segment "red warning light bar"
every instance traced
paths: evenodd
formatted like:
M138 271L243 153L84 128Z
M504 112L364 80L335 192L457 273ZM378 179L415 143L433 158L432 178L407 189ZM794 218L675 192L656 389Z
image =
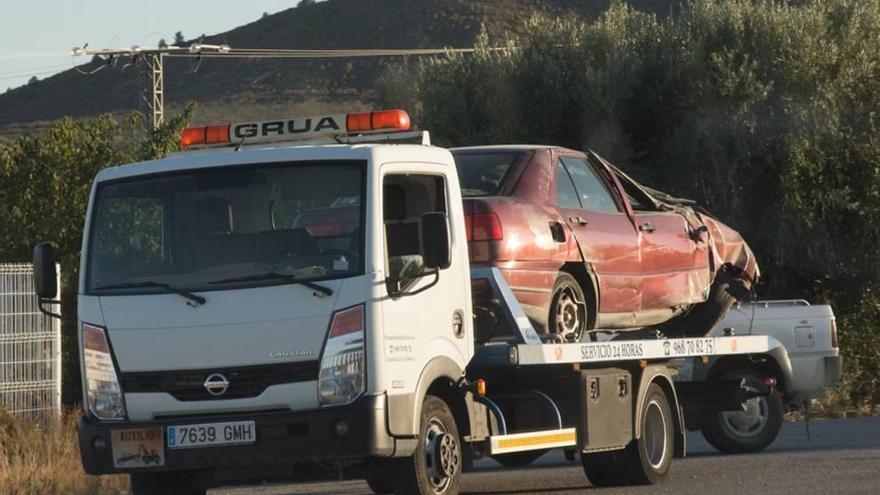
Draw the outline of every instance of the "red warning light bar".
M181 147L186 148L194 146L227 145L241 142L252 143L310 139L324 137L374 133L403 132L410 131L412 127L410 117L406 111L397 109L378 111L308 117L298 117L290 119L256 122L245 122L237 124L189 128L184 131L181 137Z

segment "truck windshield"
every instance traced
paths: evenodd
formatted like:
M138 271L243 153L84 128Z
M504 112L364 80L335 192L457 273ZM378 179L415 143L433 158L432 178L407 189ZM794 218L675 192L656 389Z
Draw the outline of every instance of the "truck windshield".
M319 162L293 162L203 169L143 176L100 184L97 190L90 231L87 283L89 292L128 294L139 292L168 292L166 285L178 290L216 290L244 286L267 285L339 278L362 274L364 161L323 161ZM283 276L265 277L266 272Z

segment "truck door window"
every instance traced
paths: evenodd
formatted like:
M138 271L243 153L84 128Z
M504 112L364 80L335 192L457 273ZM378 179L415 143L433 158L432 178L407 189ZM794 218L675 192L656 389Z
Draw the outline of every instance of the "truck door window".
M584 160L571 157L559 157L561 162L570 175L575 187L583 209L602 212L616 213L620 211L610 191L604 182Z
M385 176L383 186L383 217L385 228L385 241L388 260L388 274L391 279L402 280L418 276L424 268L420 250L419 224L423 214L433 212L446 212L445 184L443 177L432 175L396 174Z

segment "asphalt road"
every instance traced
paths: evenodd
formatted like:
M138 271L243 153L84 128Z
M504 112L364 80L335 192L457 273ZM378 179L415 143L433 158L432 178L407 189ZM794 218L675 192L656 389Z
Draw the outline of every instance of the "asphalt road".
M461 494L499 495L504 494L547 494L558 495L591 492L599 494L664 494L759 495L780 493L805 494L880 494L880 418L861 418L857 419L817 421L810 423L812 441L808 441L804 423L786 423L779 437L767 451L757 454L732 456L720 454L705 443L699 434L688 434L688 458L674 460L670 481L659 486L598 489L590 488L579 463L568 463L560 452L550 452L528 469L504 470L492 461L480 461L476 472L464 474ZM210 495L242 495L249 494L272 495L314 494L327 495L366 495L372 493L362 481L292 484L269 484L256 487L221 488L210 491Z

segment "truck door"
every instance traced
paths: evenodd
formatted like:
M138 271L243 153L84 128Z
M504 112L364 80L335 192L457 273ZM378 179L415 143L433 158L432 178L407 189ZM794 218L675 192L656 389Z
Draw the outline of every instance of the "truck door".
M558 156L556 168L557 188L556 200L558 208L577 239L585 259L592 267L596 275L600 297L599 313L616 313L618 317L635 318L635 313L641 310L641 287L638 236L629 218L614 198L607 183L583 158L571 156Z
M473 351L467 246L462 222L450 222L451 265L441 270L434 286L434 275L424 275L420 247L419 221L426 212L447 212L447 218L463 219L462 202L456 189L451 191L449 184L457 185L457 177L443 166L386 164L382 169L382 217L384 225L386 296L382 301L386 387L392 412L416 410L418 380L432 380L425 375L442 369L456 379L463 371ZM407 422L393 421L389 424L392 434L412 434L414 418Z

